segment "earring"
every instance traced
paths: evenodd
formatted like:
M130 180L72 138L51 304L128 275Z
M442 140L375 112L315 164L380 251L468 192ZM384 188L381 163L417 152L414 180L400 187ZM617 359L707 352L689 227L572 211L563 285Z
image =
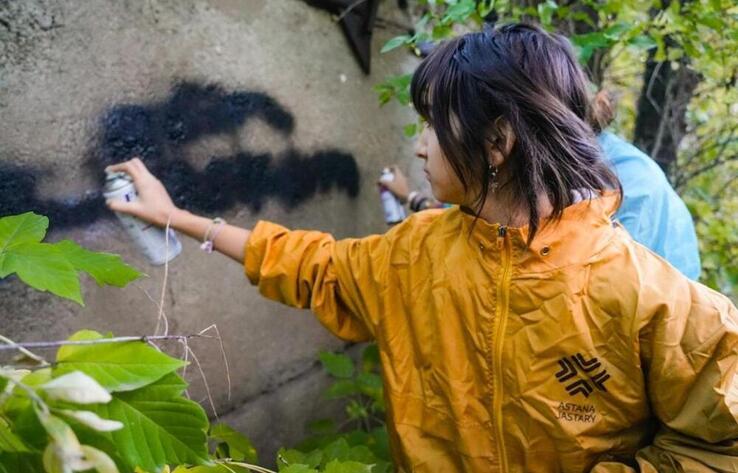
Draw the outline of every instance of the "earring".
M488 171L489 191L493 192L497 189L498 185L498 168L492 164L489 164Z

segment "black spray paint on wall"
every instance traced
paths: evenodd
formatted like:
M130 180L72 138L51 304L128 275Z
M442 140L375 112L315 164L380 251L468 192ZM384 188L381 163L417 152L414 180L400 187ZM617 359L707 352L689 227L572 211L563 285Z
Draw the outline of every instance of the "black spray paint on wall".
M102 183L104 166L138 156L161 179L178 205L193 211L209 213L226 210L241 202L257 212L267 198L275 198L290 209L321 192L336 188L354 199L359 193L359 171L353 156L345 151L328 149L312 153L291 149L276 158L268 153L256 154L245 149L229 156L213 156L202 172L181 158L182 147L211 135L236 134L252 118L260 119L287 139L294 129L294 117L270 96L259 92L241 91L230 93L218 86L187 82L176 85L166 101L145 105L121 105L113 107L101 118L99 143L87 163ZM83 225L109 214L98 189L68 200L45 199L37 194L37 180L54 178L38 169L23 168L0 162L0 216L32 210L49 216L55 226Z

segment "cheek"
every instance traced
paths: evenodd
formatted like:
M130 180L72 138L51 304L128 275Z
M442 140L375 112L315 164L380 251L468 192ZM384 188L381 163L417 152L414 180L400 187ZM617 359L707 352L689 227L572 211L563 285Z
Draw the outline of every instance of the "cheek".
M434 195L437 199L447 203L458 204L463 203L465 195L464 188L451 167L445 160L435 163L434 169L430 169L432 177L431 184Z

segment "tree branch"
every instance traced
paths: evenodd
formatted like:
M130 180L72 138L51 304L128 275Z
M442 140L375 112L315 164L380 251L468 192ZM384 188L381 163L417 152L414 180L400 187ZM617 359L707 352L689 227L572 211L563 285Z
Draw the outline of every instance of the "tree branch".
M708 164L705 165L690 173L684 175L682 179L679 183L680 186L685 184L687 182L705 172L732 161L738 161L738 154L732 155L724 159L717 159Z

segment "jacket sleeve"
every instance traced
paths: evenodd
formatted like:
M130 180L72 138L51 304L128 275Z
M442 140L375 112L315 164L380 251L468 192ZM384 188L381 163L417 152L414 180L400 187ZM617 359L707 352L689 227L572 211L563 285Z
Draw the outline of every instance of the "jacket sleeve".
M668 277L675 284L668 284L670 294L656 294L658 283L645 287L639 297L641 301L660 301L640 313L647 314L637 328L642 364L652 410L659 422L658 429L652 443L639 451L635 459L640 472L738 472L738 310L727 298L698 283L689 282L685 279ZM635 471L623 465L602 463L591 470L596 473Z
M350 341L366 341L374 338L379 302L383 289L390 245L387 236L381 235L337 241L329 234L315 231L291 231L273 223L262 221L254 227L246 247L244 266L246 275L265 297L297 308L310 308L325 327L339 338Z

